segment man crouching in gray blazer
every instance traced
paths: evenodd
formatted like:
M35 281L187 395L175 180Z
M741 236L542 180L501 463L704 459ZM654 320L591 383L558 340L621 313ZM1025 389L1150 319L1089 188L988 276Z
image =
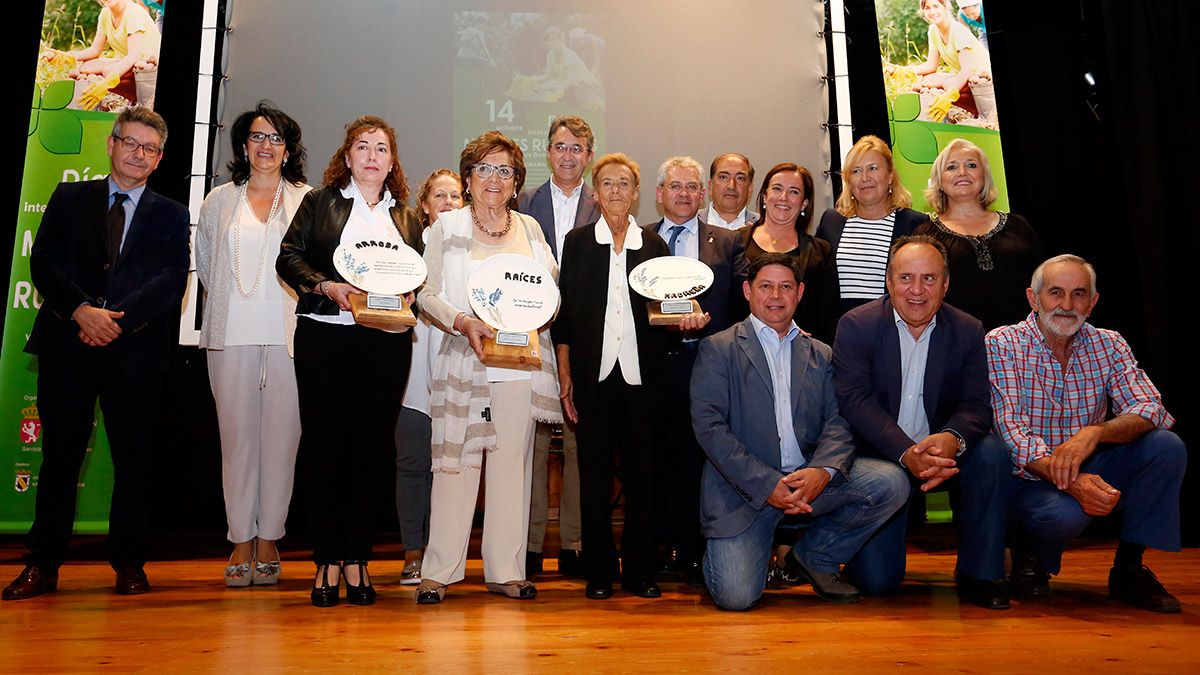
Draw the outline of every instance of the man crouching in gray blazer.
M809 581L818 595L828 601L857 602L860 592L840 577L840 566L851 559L871 534L905 503L909 489L905 475L897 466L870 458L854 459L851 431L838 412L833 385L830 347L802 333L791 319L804 289L796 262L785 254L767 254L753 261L742 288L751 308L751 317L701 342L691 382L691 413L696 437L707 457L701 489L701 522L708 543L703 569L709 593L720 609L747 610L761 598L766 582L773 532L784 517L798 520L803 533L786 558L787 575Z

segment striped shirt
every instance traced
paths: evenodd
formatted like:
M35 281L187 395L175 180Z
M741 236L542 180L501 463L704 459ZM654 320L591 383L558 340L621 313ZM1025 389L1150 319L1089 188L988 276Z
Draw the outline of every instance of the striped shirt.
M854 216L847 218L836 254L836 263L842 299L873 299L885 294L885 275L889 249L891 245L896 215L894 210L881 220L870 220Z
M985 338L996 430L1011 450L1016 475L1032 480L1039 479L1025 470L1026 464L1051 455L1052 451L1086 426L1103 423L1108 418L1110 399L1113 416L1129 414L1145 418L1161 429L1171 428L1175 420L1163 406L1160 393L1138 364L1125 340L1115 331L1098 329L1085 322L1071 343L1069 360L1065 369L1055 358L1039 326L1036 313L1031 313L1024 322L992 330Z

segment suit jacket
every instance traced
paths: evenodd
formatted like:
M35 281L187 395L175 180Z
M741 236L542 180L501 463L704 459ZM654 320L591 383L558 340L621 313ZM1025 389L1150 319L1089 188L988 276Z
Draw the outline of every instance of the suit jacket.
M610 246L597 243L594 229L604 225L593 223L568 233L564 242L559 280L561 300L559 312L551 326L552 339L556 345L570 345L570 370L575 404L585 407L595 401L602 352L608 288L607 283L610 267ZM633 314L642 382L653 401L663 384L665 376L663 365L666 348L665 328L650 326L646 307L648 300L630 287L628 293ZM668 255L666 243L654 233L642 231L642 248L635 250L626 248L626 267L627 273L646 260Z
M187 208L146 188L135 211L115 266L109 264L107 250L108 179L82 182L60 184L50 198L30 253L30 273L34 284L43 301L24 351L41 356L74 356L88 349L105 349L116 355L118 366L130 373L166 372L173 334L171 319L180 306L189 267L190 218ZM82 303L126 313L118 322L123 333L107 347L87 347L78 338L79 327L70 316Z
M557 250L557 239L555 231L555 222L550 182L549 180L535 189L524 189L518 196L518 211L534 217L541 225L545 238L557 260L561 262L562 257L561 252ZM574 229L595 223L599 220L601 214L592 187L585 182L579 187L582 191L575 216Z
M276 260L276 272L299 295L296 314L336 315L341 311L333 300L313 291L324 280L346 282L333 265L333 254L341 242L341 236L352 210L353 200L342 195L340 187L326 186L309 191L304 197L282 241L280 253ZM420 221L412 208L398 202L389 212L394 225L407 245L420 253L424 252Z
M772 380L767 359L749 318L701 342L691 381L693 431L707 457L701 487L701 519L705 537L729 537L743 533L763 507L783 473L778 429L774 414ZM838 413L829 346L800 333L792 343L791 393L794 431L808 466L832 468L845 475L851 466L854 455L850 427Z
M906 450L921 439L911 439L897 424L902 386L899 338L890 297L886 295L847 312L839 323L833 354L839 408L860 441L859 448L865 453L897 461ZM936 315L936 327L931 335L924 381L924 407L932 433L954 429L971 448L992 429L992 412L982 325L976 318L944 303Z
M712 316L709 325L695 337L704 337L723 330L746 316L737 311L744 306L742 283L745 279L746 262L743 254L743 239L734 231L707 224L701 220L698 225L699 247L699 260L710 267L714 274L713 285L697 298L703 310ZM664 219L642 227L647 231L656 233L665 240L669 237L669 226L663 231Z

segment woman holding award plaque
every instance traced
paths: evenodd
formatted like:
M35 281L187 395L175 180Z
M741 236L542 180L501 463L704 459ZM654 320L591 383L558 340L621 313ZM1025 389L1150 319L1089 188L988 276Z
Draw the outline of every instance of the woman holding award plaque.
M807 168L789 162L776 165L765 176L758 195L759 221L742 229L745 246L745 260L747 264L765 253L774 252L784 253L797 259L803 272L803 293L795 315L797 325L825 343L832 344L837 321L840 317L837 278L829 242L807 234L813 212L813 180Z
M536 334L542 358L534 370L486 366L484 343L497 335L473 310L469 290L471 275L490 258L508 254L533 260L553 279L558 269L537 220L513 210L526 174L521 147L500 133L492 130L468 143L460 157L460 174L467 179L466 207L440 214L430 229L425 257L429 275L418 297L421 307L446 334L431 372L432 450L433 479L430 512L430 531L416 601L425 605L443 601L447 585L463 579L481 471L487 457L482 551L487 590L517 599L533 599L537 590L524 576L528 526L535 422L562 423L555 367L547 329Z
M222 451L222 476L229 539L235 546L224 572L225 583L232 587L275 584L281 571L276 541L282 537L291 496L300 427L295 375L291 355L295 323L296 294L274 274L272 263L293 214L311 187L305 184L304 166L305 152L298 123L265 101L255 108L240 115L231 126L233 158L228 165L233 181L212 189L201 207L195 246L196 271L207 293L199 346L206 349L209 377L217 409Z
M639 186L639 166L621 152L599 158L593 168L593 185L602 216L598 223L572 230L565 237L561 258L564 272L560 279L561 306L552 328L557 354L562 406L568 418L577 423L584 574L587 579L586 596L592 599L610 599L618 572L618 559L612 531L611 510L614 453L619 452L625 508L620 571L623 589L646 599L662 596L654 580L655 559L653 458L656 434L655 420L663 397L667 343L665 329L649 325L647 298L630 290L629 275L642 262L670 254L666 243L656 233L640 228L630 214ZM700 331L709 321L707 314L686 314L679 328Z
M308 497L316 576L310 599L315 606L328 607L338 604L340 577L346 577L346 600L352 604L373 604L376 595L367 571L373 532L372 517L388 487L386 479L394 473L394 432L410 361L412 336L357 325L351 310L350 296L364 292L347 282L334 263L335 248L366 241L423 251L416 214L403 204L409 192L396 151L395 132L381 117L363 116L347 125L345 138L326 168L322 186L306 195L284 238L276 264L277 273L298 293L295 362L302 430L298 459L301 490Z

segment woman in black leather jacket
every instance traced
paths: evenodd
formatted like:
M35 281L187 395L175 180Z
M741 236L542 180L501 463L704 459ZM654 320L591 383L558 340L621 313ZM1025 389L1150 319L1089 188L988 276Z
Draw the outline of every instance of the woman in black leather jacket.
M352 604L371 605L376 597L367 570L373 535L372 516L388 488L387 479L394 470L394 431L410 361L412 341L406 333L390 333L355 324L348 297L363 292L345 281L334 268L333 253L340 243L367 239L393 241L423 252L418 218L405 204L409 190L397 155L394 129L379 117L363 116L348 124L345 139L324 173L323 186L306 195L283 239L275 269L299 295L294 351L302 430L297 462L299 492L307 497L317 575L311 595L313 605L326 607L338 604L340 577L346 577L346 600Z

